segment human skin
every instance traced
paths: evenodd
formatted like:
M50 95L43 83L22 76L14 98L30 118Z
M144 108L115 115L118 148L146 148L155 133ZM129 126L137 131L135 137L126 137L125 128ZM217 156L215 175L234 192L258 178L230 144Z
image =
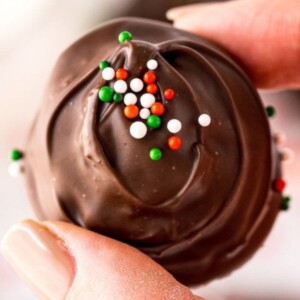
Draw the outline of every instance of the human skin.
M122 243L78 227L74 225L61 222L48 222L40 223L28 220L15 225L4 238L2 244L2 250L5 257L18 273L33 290L40 299L169 299L202 299L192 294L189 289L178 282L166 271L147 256L135 249ZM214 41L222 46L238 61L259 88L300 88L300 0L240 0L225 3L207 4L201 4L171 9L166 15L174 22L175 27L195 33Z

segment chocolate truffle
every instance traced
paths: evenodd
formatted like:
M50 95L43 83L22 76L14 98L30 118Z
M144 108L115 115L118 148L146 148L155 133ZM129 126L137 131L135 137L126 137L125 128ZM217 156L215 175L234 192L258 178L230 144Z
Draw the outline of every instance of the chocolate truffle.
M186 284L199 284L229 273L249 259L263 242L269 232L281 205L280 168L278 152L272 139L266 112L255 89L241 68L219 47L200 37L173 28L168 24L138 18L124 18L108 22L71 45L59 58L49 82L41 108L38 113L29 135L24 162L27 187L36 212L40 219L65 220L132 245L147 254L171 272L177 279Z

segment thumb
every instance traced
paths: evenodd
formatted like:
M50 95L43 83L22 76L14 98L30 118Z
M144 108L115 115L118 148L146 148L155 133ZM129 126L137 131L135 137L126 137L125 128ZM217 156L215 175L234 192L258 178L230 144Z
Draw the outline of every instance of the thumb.
M15 269L20 276L33 290L40 299L58 300L63 299L171 299L201 299L193 295L189 289L178 282L163 268L141 252L125 244L68 223L58 222L50 222L38 223L31 220L27 220L15 225L7 234L2 241L2 251L6 259Z
M300 87L300 74L299 70L300 60L300 0L244 0L242 1L231 1L223 3L205 4L200 4L180 7L171 9L167 13L167 17L174 22L175 27L195 33L214 41L229 51L244 68L256 85L261 88L296 88Z

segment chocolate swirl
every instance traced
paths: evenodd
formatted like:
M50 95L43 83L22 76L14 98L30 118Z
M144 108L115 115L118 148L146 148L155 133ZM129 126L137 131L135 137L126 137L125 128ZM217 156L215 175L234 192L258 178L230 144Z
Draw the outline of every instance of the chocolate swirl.
M266 114L256 91L241 69L218 47L199 37L177 30L166 24L141 19L127 18L109 22L80 39L63 53L56 66L48 86L43 104L30 133L26 153L26 176L27 186L37 214L41 218L66 220L133 245L152 257L183 282L189 284L198 284L226 274L246 261L262 243L269 231L279 210L281 195L272 190L272 181L280 175L278 154L272 141ZM146 70L146 62L153 57L158 61L159 67L156 71L159 88L158 98L163 101L162 90L172 87L176 92L175 100L166 104L167 109L161 129L148 131L146 138L134 140L129 133L131 121L123 117L123 104L98 102L98 89L105 84L97 65L103 58L111 62L113 68L124 67L130 72L130 78L141 77ZM166 142L170 134L166 129L167 121L174 118L179 119L183 125L180 135L183 141L183 147L177 151L167 150ZM151 161L148 156L149 148L159 146L163 148L163 158L157 162ZM123 30L129 30L134 36L133 41L118 45L117 36ZM212 119L211 125L205 128L198 126L197 119L201 113L208 113Z

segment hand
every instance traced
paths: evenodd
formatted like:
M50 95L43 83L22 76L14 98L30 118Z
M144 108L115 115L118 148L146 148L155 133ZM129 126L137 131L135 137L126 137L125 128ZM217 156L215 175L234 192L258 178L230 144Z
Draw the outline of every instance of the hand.
M229 51L232 55L241 65L259 88L300 88L300 0L244 0L242 1L232 1L223 3L207 4L199 4L180 7L172 9L167 12L167 17L174 22L175 27L198 34L217 43Z
M2 243L2 251L5 257L21 277L33 290L40 299L62 300L60 299L77 300L83 299L94 300L99 299L103 300L122 299L139 300L143 299L192 300L201 298L194 296L190 290L175 280L169 273L147 256L134 248L122 243L71 224L60 222L52 222L38 223L31 220L27 220L15 225L7 234Z

